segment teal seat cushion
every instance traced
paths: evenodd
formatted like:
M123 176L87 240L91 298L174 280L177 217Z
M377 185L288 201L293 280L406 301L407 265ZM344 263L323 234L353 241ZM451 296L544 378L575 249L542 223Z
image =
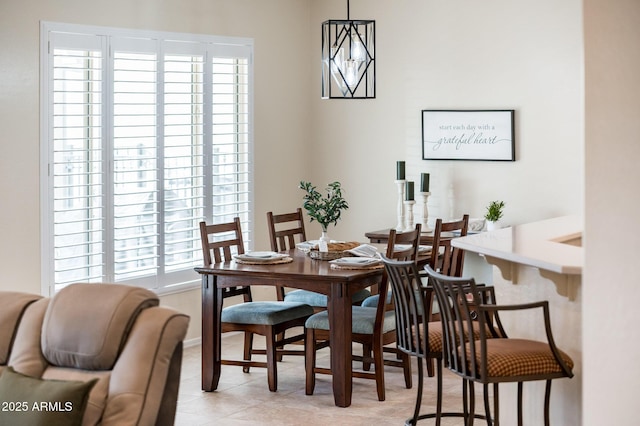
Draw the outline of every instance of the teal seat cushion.
M306 290L294 290L286 294L284 300L287 302L293 302L304 303L314 307L318 307L327 308L328 298L326 295ZM371 292L365 288L356 292L352 297L352 304L360 304L367 298L371 296Z
M259 302L246 302L224 308L221 315L222 322L249 324L273 325L299 318L304 318L313 314L313 308L307 304L290 302L276 302L263 301Z
M352 333L357 334L373 334L374 324L375 326L376 309L370 307L352 306ZM314 329L329 330L329 320L327 310L313 315L305 322L305 327ZM396 325L395 320L395 314L392 310L385 313L382 333L385 333L394 330Z
M361 306L366 307L373 307L373 308L377 307L377 306L379 299L379 294L375 295L373 295L367 298L363 301ZM386 304L391 302L391 297L392 293L390 290L387 294Z
M363 301L361 306L366 307L377 307L378 302L379 298L379 295L372 295ZM439 314L439 308L437 302L434 297L434 300L432 306L432 314ZM391 299L391 292L388 292L387 297L387 303L390 303ZM422 314L422 309L420 305L418 306L419 314Z

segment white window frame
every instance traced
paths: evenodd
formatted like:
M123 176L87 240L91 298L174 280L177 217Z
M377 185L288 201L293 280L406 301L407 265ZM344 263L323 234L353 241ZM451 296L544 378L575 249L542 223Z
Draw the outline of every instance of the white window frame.
M52 34L75 34L83 36L95 43L96 37L107 55L102 61L113 60L109 40L121 38L139 38L145 40L157 40L160 46L190 43L198 49L206 49L204 78L207 83L204 90L211 90L212 73L206 74L211 68L211 59L219 57L243 57L248 59L248 104L247 133L248 156L246 189L248 202L244 200L243 205L247 205L247 211L242 212L245 246L250 250L253 244L253 173L253 40L248 38L225 37L209 35L148 31L58 23L42 21L41 26L40 84L41 88L40 117L41 139L40 147L41 169L40 177L41 249L41 294L52 296L56 290L54 261L55 257L53 243L53 151L52 145L53 131L53 93L51 72L53 68L50 52ZM178 282L166 282L162 278L158 281L153 278L145 280L124 280L119 282L147 287L159 294L166 294L188 290L199 286L199 278L192 268L188 268ZM200 219L212 223L229 220L214 217L212 185L205 178L204 213ZM103 143L112 148L113 109L103 113L104 121L101 125L107 128L103 133ZM211 140L206 138L205 130L203 160L204 168L209 168L209 172L213 172ZM103 85L102 98L112 97L113 89L112 74ZM211 103L207 104L207 96L204 97L204 126L211 125ZM106 174L113 173L113 151L106 156L107 169ZM156 127L163 129L163 114L159 113ZM113 250L113 241L105 242L108 250ZM164 157L158 150L158 161L162 162ZM112 212L113 198L110 205L103 207ZM157 109L160 110L163 101L159 101ZM162 55L163 51L161 46L158 51L158 55ZM102 281L110 281L109 277L105 277ZM198 255L198 263L202 259ZM108 259L113 256L105 255Z

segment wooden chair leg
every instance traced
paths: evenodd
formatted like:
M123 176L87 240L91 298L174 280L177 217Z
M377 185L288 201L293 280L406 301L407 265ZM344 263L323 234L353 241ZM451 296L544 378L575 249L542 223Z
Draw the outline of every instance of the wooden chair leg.
M244 355L243 359L246 361L250 361L252 355L253 333L249 332L244 332ZM243 366L243 372L245 373L249 373L251 367L247 366Z
M433 377L434 375L434 359L427 359L426 361L427 369L427 373L429 377Z
M379 401L385 401L384 365L383 347L380 341L375 341L373 349L374 365L375 371L376 385L378 396Z
M314 329L305 329L305 368L306 372L305 389L306 395L312 395L315 387L315 372L314 372L316 364L316 343Z
M285 336L285 332L281 332L276 335L276 339L277 341L281 341L284 340ZM283 357L282 353L278 353L278 351L276 355L276 360L279 362L281 362L283 358ZM284 349L284 347L281 348Z
M372 355L372 350L371 345L364 343L362 344L363 358L363 365L362 367L364 371L370 371L371 362L369 360L371 359Z
M405 353L401 351L397 351L398 354L402 362L403 366L404 375L405 383L406 388L408 389L412 388L412 377L411 360L409 356Z
M266 348L267 366L267 370L269 390L273 392L277 391L277 367L276 340L276 336L273 332L273 329L270 328L268 335L266 337Z

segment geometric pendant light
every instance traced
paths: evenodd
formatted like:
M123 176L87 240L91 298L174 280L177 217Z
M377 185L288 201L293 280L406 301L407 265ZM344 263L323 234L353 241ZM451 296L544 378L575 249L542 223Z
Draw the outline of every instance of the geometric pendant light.
M349 0L347 0L347 20L328 20L322 23L322 99L360 99L375 98L375 20L350 20L349 11Z

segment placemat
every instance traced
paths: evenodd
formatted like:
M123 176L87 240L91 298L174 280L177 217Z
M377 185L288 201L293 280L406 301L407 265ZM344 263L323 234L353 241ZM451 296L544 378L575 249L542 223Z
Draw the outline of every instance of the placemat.
M244 260L236 258L234 259L236 263L242 264L263 265L267 265L284 264L289 263L293 261L293 257L285 257L283 258L276 259L270 260L255 260L257 261L249 260Z
M366 270L381 269L385 268L383 263L378 263L380 264L368 265L370 266L354 265L346 265L332 264L330 265L332 269L347 270Z

